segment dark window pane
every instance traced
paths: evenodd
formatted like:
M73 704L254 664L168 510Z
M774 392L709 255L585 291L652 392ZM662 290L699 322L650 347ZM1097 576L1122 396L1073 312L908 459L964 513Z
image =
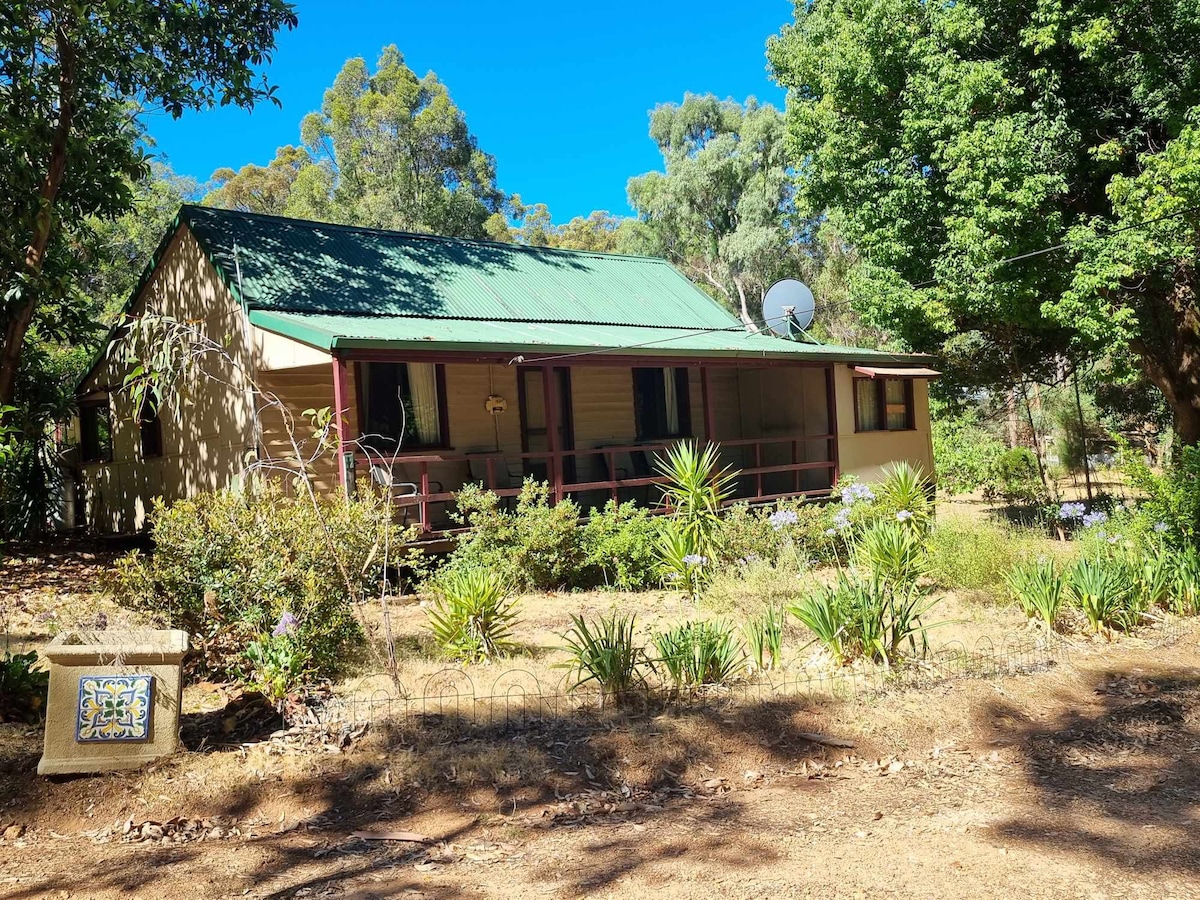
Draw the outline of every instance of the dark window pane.
M80 407L81 455L84 462L110 461L112 457L111 417L107 403L92 403Z
M157 410L152 411L146 407L141 414L139 425L140 429L141 449L143 459L155 458L162 456L162 438L161 423Z

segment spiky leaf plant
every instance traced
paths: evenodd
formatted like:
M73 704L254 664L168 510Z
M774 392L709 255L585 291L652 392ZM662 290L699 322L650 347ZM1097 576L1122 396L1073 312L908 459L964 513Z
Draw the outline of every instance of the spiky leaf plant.
M661 667L676 690L725 683L740 673L745 666L745 656L733 629L725 623L717 621L694 621L682 624L668 631L655 635L654 644L657 652L654 662Z
M1042 559L1035 562L1019 565L1011 571L1006 580L1008 588L1027 616L1041 620L1050 629L1056 628L1065 597L1063 576L1051 559Z
M1067 584L1072 598L1084 614L1093 631L1097 633L1109 628L1127 628L1135 624L1130 609L1130 597L1133 587L1129 582L1120 563L1105 557L1082 557L1067 574Z
M666 450L664 454L656 459L656 470L668 480L661 487L664 504L669 508L676 523L697 553L711 557L713 553L714 539L720 526L720 513L723 503L732 496L737 473L729 467L720 467L719 446L709 443L701 450L695 442L683 441Z
M743 625L751 661L758 669L763 671L778 668L781 662L782 653L784 610L776 604L768 604L761 613L747 620Z
M899 522L882 520L874 523L859 535L853 545L856 563L871 573L873 577L905 590L915 586L928 569L928 556L923 544L922 533Z
M646 661L644 652L635 640L635 617L622 615L613 612L591 625L578 615L572 615L572 626L565 637L565 649L572 659L565 666L571 670L575 677L570 689L574 690L586 684L595 683L600 692L602 706L611 700L619 704L645 681L641 668Z
M903 461L898 461L885 468L883 481L874 486L877 506L881 509L886 510L904 525L922 532L928 530L932 517L932 505L930 501L930 480L922 468Z
M516 646L512 639L512 627L517 617L516 600L509 598L501 574L491 570L476 567L464 569L449 569L435 581L440 597L426 610L435 643L451 658L469 663L488 661L512 652Z

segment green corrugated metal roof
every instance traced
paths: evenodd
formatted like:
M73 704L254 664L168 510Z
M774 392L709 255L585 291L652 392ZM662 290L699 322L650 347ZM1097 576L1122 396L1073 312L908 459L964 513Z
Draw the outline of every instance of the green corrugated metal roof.
M180 215L248 308L311 313L438 317L489 321L565 322L694 328L718 328L736 324L736 319L661 259L529 247L359 228L185 205Z
M795 342L763 334L748 333L737 323L722 331L638 326L524 322L495 322L482 329L479 322L428 317L368 316L288 313L253 309L249 318L254 325L321 349L414 349L523 354L531 361L544 354L619 351L622 355L744 357L806 359L816 361L911 362L915 358L855 348Z

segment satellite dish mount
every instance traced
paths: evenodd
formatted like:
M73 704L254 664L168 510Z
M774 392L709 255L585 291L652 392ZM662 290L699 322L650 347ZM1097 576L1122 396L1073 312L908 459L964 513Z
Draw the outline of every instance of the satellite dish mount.
M781 337L792 339L804 339L814 317L815 309L815 301L811 290L801 281L789 278L776 281L765 293L763 301L763 318L768 328Z

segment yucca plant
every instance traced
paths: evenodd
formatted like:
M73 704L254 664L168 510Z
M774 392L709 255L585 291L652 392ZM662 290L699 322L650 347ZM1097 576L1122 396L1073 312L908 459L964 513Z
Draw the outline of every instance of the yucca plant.
M853 546L856 562L871 572L874 577L902 589L907 589L915 585L928 569L928 558L923 543L922 533L899 522L882 520L876 522L862 532L855 541Z
M517 618L516 601L507 597L506 587L501 575L493 570L474 568L448 570L436 580L436 588L440 595L426 610L435 643L451 658L469 663L487 661L510 653L516 646L511 637L513 624Z
M1043 559L1036 562L1019 565L1011 571L1006 580L1009 590L1028 617L1039 619L1053 630L1056 626L1062 607L1065 594L1063 577L1051 559Z
M883 480L874 489L878 506L888 511L907 527L922 531L928 530L932 511L929 496L930 481L922 467L912 465L905 461L898 461L885 468Z
M580 616L572 615L572 626L565 637L565 648L572 660L565 665L576 676L569 689L574 690L585 684L595 683L600 692L602 707L611 699L618 704L645 681L641 668L646 659L643 651L635 642L635 617L613 614L601 616L597 623L590 625Z
M655 664L660 665L676 690L725 683L741 672L745 663L745 655L732 628L725 623L717 621L693 621L654 636L654 643L656 651Z
M781 663L784 616L783 610L778 605L768 604L760 614L750 619L743 625L751 660L758 669L764 671L777 668Z
M656 459L655 468L668 480L660 487L664 504L669 508L678 527L698 554L711 557L715 538L720 525L720 512L724 501L731 497L737 473L729 467L720 467L719 446L709 443L701 450L695 442L683 441L667 449L664 454Z
M1200 615L1200 552L1190 546L1176 554L1173 563L1170 590L1170 605L1173 612L1178 615Z
M657 549L664 585L679 590L689 599L698 604L705 586L710 579L713 570L712 559L696 542L694 536L681 527L675 520L668 520L659 531Z
M1084 614L1093 631L1098 633L1107 628L1126 628L1134 624L1129 605L1129 596L1132 589L1118 563L1102 557L1085 557L1078 560L1067 576L1067 584L1072 598Z
M789 607L789 612L801 622L827 650L838 665L849 661L845 610L839 602L839 591L824 585L819 585ZM839 573L839 583L842 577Z

